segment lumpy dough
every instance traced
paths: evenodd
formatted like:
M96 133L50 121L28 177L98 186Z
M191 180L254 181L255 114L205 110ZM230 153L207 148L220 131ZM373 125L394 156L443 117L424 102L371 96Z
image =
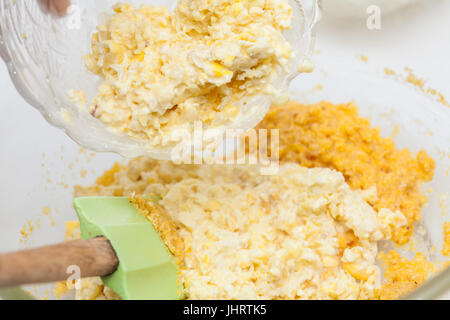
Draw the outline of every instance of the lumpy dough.
M308 169L295 164L285 164L281 166L278 174L273 176L261 176L258 166L176 166L168 162L158 162L144 158L139 158L131 161L126 167L118 165L109 173L115 177L104 185L77 189L77 195L113 195L119 186L124 195L141 198L136 203L141 205L141 211L147 208L141 204L155 205L175 223L169 233L176 234L182 243L183 250L175 253L179 262L181 273L187 296L191 299L354 299L373 298L375 289L379 287L379 269L375 264L377 253L377 241L390 239L393 231L408 223L402 213L384 209L378 214L364 199L364 194L350 189L341 173L326 168Z
M284 96L271 86L281 70L287 72L291 69L290 60L294 55L291 46L282 33L291 27L293 12L287 0L260 1L256 0L180 0L173 12L167 8L145 5L139 8L123 3L114 6L115 13L99 26L92 38L92 51L85 58L87 69L102 78L103 82L98 89L98 94L89 106L90 113L117 132L148 141L154 147L174 145L186 131L192 131L194 121L201 121L205 127L217 128L231 123L240 112L242 98L248 98L263 93L269 96ZM81 100L76 97L75 102Z
M370 190L374 187L378 196L370 202L378 212L381 208L388 208L394 211L400 210L407 218L408 224L394 231L393 240L398 244L406 244L414 230L414 223L420 220L422 208L427 201L427 197L421 192L421 185L433 179L435 168L435 161L423 150L419 151L416 156L407 149L397 149L392 138L384 138L380 136L379 129L371 126L369 121L359 116L357 107L354 103L335 105L328 102L322 102L312 105L303 105L291 101L287 106L274 106L258 127L262 129L268 129L269 135L272 129L280 129L280 162L295 162L307 167L325 167L334 169L342 173L351 187L357 190Z

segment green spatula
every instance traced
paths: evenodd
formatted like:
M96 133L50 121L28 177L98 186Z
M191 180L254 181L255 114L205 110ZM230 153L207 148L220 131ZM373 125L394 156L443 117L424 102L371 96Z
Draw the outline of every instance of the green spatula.
M78 266L82 277L101 276L105 284L123 298L136 300L147 299L182 299L183 295L178 276L178 268L172 255L150 222L137 211L127 198L96 197L76 198L74 203L80 222L82 240L68 242L36 249L0 255L0 288L16 286L25 284L53 282L66 280L69 276L66 272L70 266Z

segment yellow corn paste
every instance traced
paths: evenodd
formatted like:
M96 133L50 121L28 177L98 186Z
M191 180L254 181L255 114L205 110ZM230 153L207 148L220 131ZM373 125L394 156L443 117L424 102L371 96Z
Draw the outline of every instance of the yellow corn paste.
M338 105L334 105L328 102L323 102L313 105L303 105L293 102L284 106L274 107L258 127L269 129L280 129L280 161L285 162L296 162L306 167L322 167L331 168L341 172L353 189L368 190L375 186L377 191L377 198L372 204L377 211L383 208L388 208L394 211L399 210L408 218L408 225L394 232L393 239L397 244L405 244L409 239L413 231L413 224L421 218L421 210L428 198L419 191L422 183L429 181L433 178L435 166L434 160L423 150L415 156L407 149L397 149L392 138L381 138L378 128L371 127L370 122L359 116L357 106L353 103Z

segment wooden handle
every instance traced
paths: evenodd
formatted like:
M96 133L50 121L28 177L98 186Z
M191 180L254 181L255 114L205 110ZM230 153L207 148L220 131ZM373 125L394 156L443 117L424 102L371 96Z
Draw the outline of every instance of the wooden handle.
M117 269L119 262L114 250L107 238L93 238L93 239L72 241L60 244L42 247L40 248L5 254L0 254L0 287L9 287L27 284L47 283L66 280L73 274L74 270L79 270L81 278L97 276L106 276L111 274ZM75 269L68 269L70 266L75 266Z

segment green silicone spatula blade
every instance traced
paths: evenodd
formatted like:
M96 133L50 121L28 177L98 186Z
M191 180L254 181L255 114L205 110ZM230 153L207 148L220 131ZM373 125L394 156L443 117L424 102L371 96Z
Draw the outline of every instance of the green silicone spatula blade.
M29 294L21 288L19 287L12 287L14 288L0 289L0 298L4 300L35 300L35 296L34 298L31 294Z
M79 218L82 238L86 239L101 236L106 237L111 243L119 259L118 270L111 275L103 278L104 283L124 299L137 300L183 299L183 294L178 275L178 268L172 255L150 222L137 211L127 198L117 197L84 197L74 199L74 205Z

